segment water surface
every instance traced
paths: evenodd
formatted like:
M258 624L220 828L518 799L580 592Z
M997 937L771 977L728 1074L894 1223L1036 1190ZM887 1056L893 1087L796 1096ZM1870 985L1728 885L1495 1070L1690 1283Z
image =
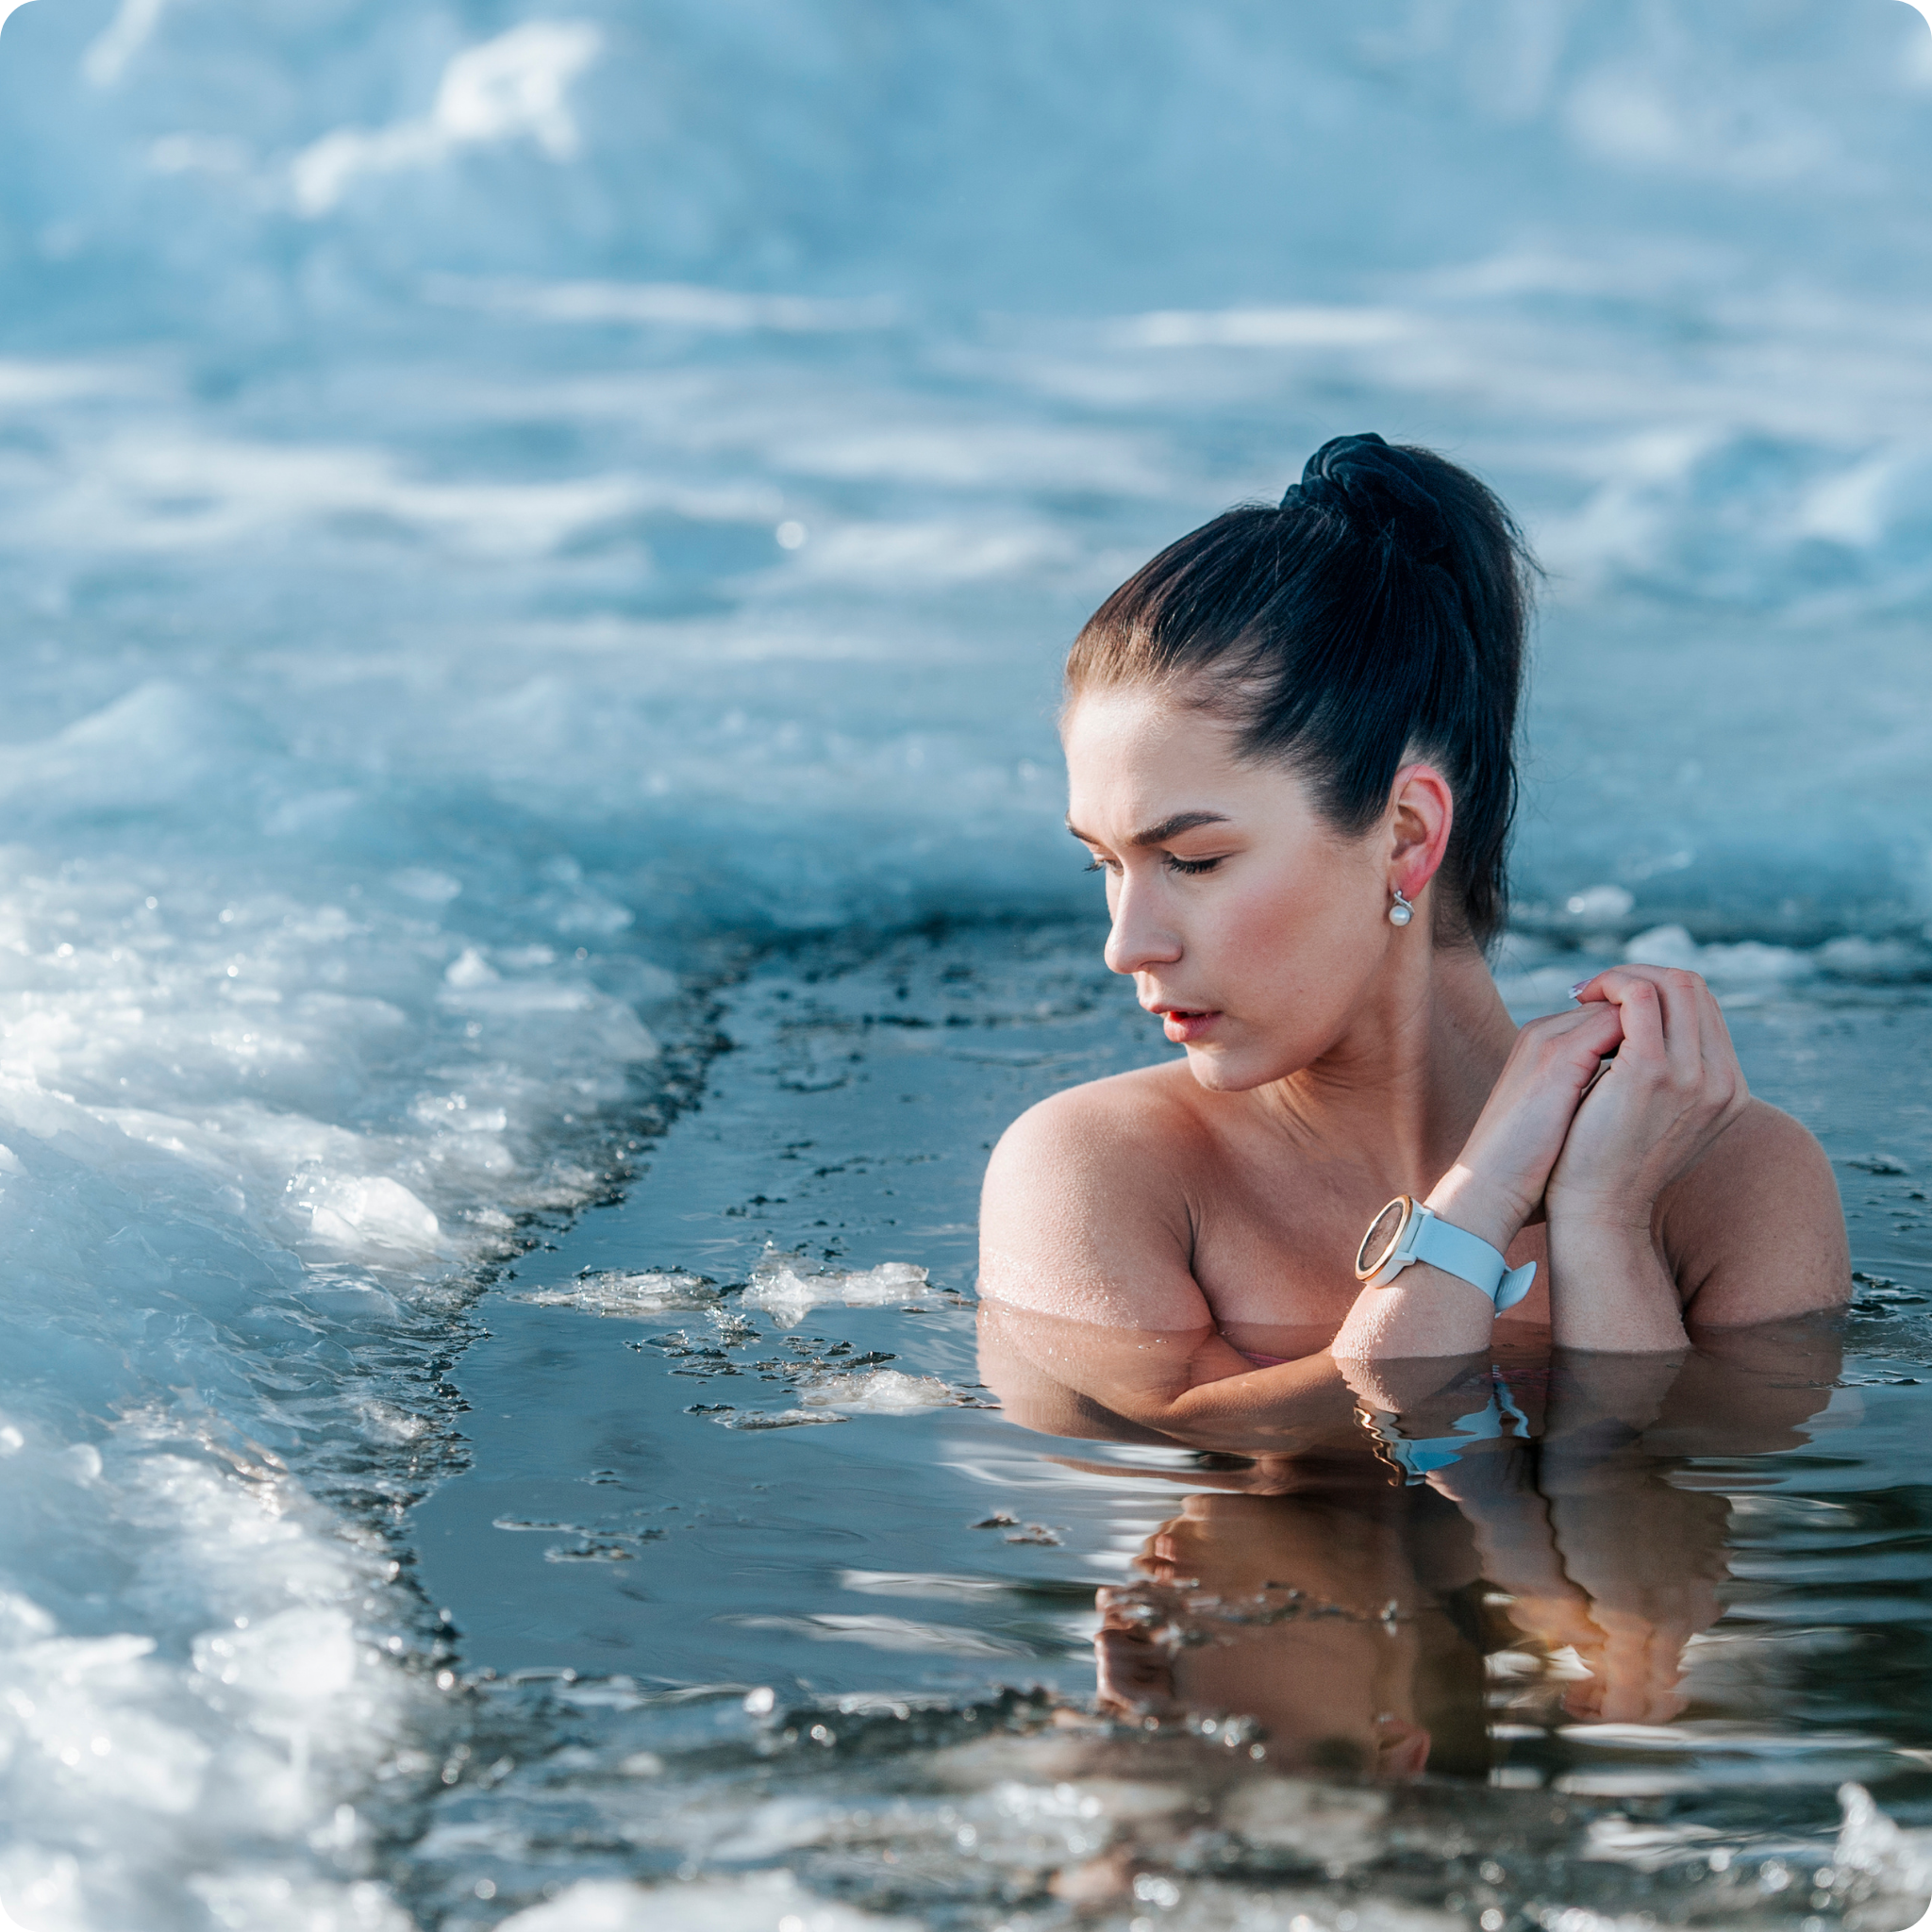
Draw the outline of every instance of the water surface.
M1106 1407L1110 1351L1172 1342L974 1307L974 1201L988 1141L1032 1097L1166 1051L1094 958L1091 928L999 927L910 938L868 958L820 946L775 955L728 995L706 1101L674 1124L624 1204L591 1212L479 1305L489 1333L455 1367L471 1464L411 1516L420 1581L452 1619L479 1737L401 1870L460 1924L575 1882L673 1884L634 1909L764 1911L781 1872L813 1897L943 1925L1149 1922L1206 1926L1395 1923L1416 1909L1519 1925L1576 1907L1684 1922L1907 1924L1906 1866L1837 1845L1848 1784L1907 1821L1932 1819L1931 1513L1918 1463L1932 1373L1918 1144L1896 1127L1929 1042L1916 994L1735 1003L1731 1018L1757 1091L1815 1112L1844 1179L1862 1279L1850 1322L1715 1340L1685 1362L1546 1361L1522 1350L1428 1371L1368 1427L1345 1384L1209 1441L1165 1440ZM1866 1070L1857 1108L1822 1106L1819 1041L1831 1041L1830 1092Z

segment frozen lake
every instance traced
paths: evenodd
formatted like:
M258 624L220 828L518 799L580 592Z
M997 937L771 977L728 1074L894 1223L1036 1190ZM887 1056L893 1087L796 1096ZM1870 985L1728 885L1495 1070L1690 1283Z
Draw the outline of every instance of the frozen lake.
M893 1857L939 1859L926 1893L841 1880L756 1803L857 1808L915 1761L922 1790L1042 1791L1141 1843L1129 1796L1198 1775L1056 1728L1047 1704L993 1697L996 1683L1091 1706L1093 1591L1126 1587L1161 1498L1142 1470L1068 1482L1061 1446L983 1404L968 1225L981 1144L1042 1088L1150 1052L1092 965L1052 727L1059 652L1091 606L1174 535L1249 497L1274 497L1326 437L1371 426L1481 471L1521 513L1550 571L1530 720L1510 993L1525 1011L1560 997L1580 948L1698 963L1721 988L1757 1082L1823 1134L1871 1285L1812 1447L1744 1448L1697 1495L1724 1495L1726 1618L1698 1636L1693 1782L1753 1794L1687 1807L1674 1741L1601 1744L1625 1754L1629 1832L1605 1865L1600 1744L1568 1736L1527 1678L1486 1804L1567 1778L1591 1805L1522 1813L1559 1876L1392 1877L1407 1825L1363 1824L1359 1891L1391 1912L1686 1909L1794 1923L1919 1883L1910 1854L1793 1890L1826 1861L1833 1782L1924 1824L1923 1505L1897 1455L1924 1349L1916 1193L1931 1161L1920 1076L1932 980L1932 36L1899 1L1646 7L1392 1L1316 21L1249 1L1059 9L33 0L0 37L0 1904L21 1925L392 1925L539 1909L543 1887L688 1865L738 1891L687 1894L694 1924L775 1924L805 1896L729 1875L795 1866L839 1910L939 1914L933 1924L1075 1909L1070 1894L974 1890L991 1814L891 1825ZM924 1268L932 1304L814 1307L792 1328L696 1290L638 1324L518 1295L677 1265L736 1291L770 1241L865 1270ZM823 1758L768 1755L811 1699L877 1694ZM685 1824L629 1757L716 1769L720 1809ZM1281 1924L1340 1907L1284 1850L1272 1885ZM1228 1890L1094 1909L1241 1924ZM844 1423L729 1429L686 1408L790 1406ZM1146 1869L1181 1885L1184 1834L1150 1798ZM555 1833L520 1852L513 1823L541 1783ZM949 937L890 982L907 932Z

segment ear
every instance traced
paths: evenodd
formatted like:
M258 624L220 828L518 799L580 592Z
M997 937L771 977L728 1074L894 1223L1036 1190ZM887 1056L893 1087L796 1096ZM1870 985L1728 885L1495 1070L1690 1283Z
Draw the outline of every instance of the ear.
M1416 899L1441 865L1454 823L1454 797L1447 781L1433 764L1418 761L1400 768L1391 785L1387 822L1391 883L1410 899Z
M1111 1714L1131 1717L1164 1714L1175 1708L1174 1676L1170 1654L1140 1628L1123 1627L1117 1620L1104 1623L1093 1638L1096 1658L1096 1697L1101 1707Z
M1425 1768L1432 1742L1430 1733L1419 1726L1390 1716L1378 1721L1374 1775L1379 1782L1408 1782L1420 1777Z

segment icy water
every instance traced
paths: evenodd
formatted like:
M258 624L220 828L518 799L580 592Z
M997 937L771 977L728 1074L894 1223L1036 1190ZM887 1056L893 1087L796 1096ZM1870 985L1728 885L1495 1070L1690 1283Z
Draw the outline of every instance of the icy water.
M1114 1339L980 1310L971 1301L974 1195L989 1140L1032 1098L1165 1051L1097 962L1090 926L928 934L864 958L824 944L774 956L727 996L704 1103L675 1122L624 1204L588 1213L477 1305L486 1332L454 1368L470 1464L411 1514L419 1583L448 1618L471 1714L420 1840L393 1867L402 1890L454 1925L531 1907L526 1924L762 1925L839 1904L930 1926L1554 1924L1566 1909L1717 1924L1903 1925L1917 1915L1918 1857L1849 1786L1907 1820L1932 1817L1931 1511L1921 1468L1932 1344L1923 1199L1928 1033L1918 993L1734 1002L1733 1021L1757 1090L1814 1118L1845 1175L1861 1289L1845 1330L1764 1333L1671 1365L1499 1357L1522 1414L1495 1440L1445 1420L1484 1407L1491 1365L1470 1364L1434 1407L1453 1451L1424 1485L1391 1469L1340 1384L1328 1416L1205 1446L1166 1441L1109 1415L1087 1374ZM1363 1783L1381 1706L1429 1737L1426 1782ZM1868 1075L1856 1106L1841 1100L1848 1065ZM1505 982L1530 1008L1538 982L1521 970Z
M1900 1921L1932 1890L1924 1851L1860 1808L1821 1887L1841 1778L1923 1830L1915 1441L1931 907L1929 35L1899 0L1359 0L1348 8L1100 0L908 8L887 0L37 1L7 11L0 58L0 1911L30 1932L494 1922L597 1874L686 1889L558 1906L568 1924L849 1927L847 1913L1195 1921L1268 1924L1441 1911ZM1368 426L1447 449L1499 485L1552 569L1533 681L1511 999L1559 1000L1580 948L1697 965L1724 995L1757 1080L1828 1140L1867 1277L1843 1367L1793 1341L1776 1445L1713 1433L1750 1362L1660 1391L1492 1383L1552 1448L1485 1435L1431 1485L1396 1486L1341 1404L1320 1516L1199 1448L1123 1441L1079 1390L1090 1342L1034 1337L982 1366L970 1308L972 1199L984 1143L1035 1093L1149 1050L1072 928L1098 901L1060 828L1055 668L1084 613L1153 548L1238 499L1274 496L1325 437ZM1382 1630L1432 1702L1432 1783L1339 1785L1360 1708L1207 1734L1205 1660L1212 1593L1257 1597L1255 1682L1303 1642L1341 1646L1291 1677L1343 1686ZM1599 1605L1624 1586L1591 1552L1649 1550L1694 1580L1642 1584L1625 1635L1682 1631L1691 1703L1663 1722L1659 1637L1615 1722L1586 1726L1591 1640L1554 1569L1525 1633L1458 1523L1524 1524L1541 1489L1641 1498L1642 1535L1557 1524L1562 1576ZM1357 1572L1211 1578L1242 1511L1287 1569L1348 1551ZM1094 1627L1113 1690L1162 1727L1097 1729ZM1591 1400L1638 1441L1595 1474ZM1013 1353L1072 1379L1011 1382Z

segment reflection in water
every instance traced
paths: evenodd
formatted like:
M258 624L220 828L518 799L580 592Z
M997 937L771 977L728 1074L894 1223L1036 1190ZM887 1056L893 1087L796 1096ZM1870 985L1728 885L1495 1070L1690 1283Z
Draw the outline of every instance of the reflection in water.
M1792 1448L1826 1403L1841 1364L1836 1332L1824 1322L1701 1336L1686 1356L1640 1357L1533 1354L1371 1365L1308 1354L1257 1371L1217 1336L1102 1328L987 1302L980 1318L982 1374L1014 1422L1051 1435L1177 1444L1201 1452L1194 1469L1152 1476L1190 1491L1132 1559L1134 1582L1099 1591L1098 1691L1117 1716L1246 1719L1265 1733L1267 1756L1285 1769L1354 1773L1393 1782L1430 1773L1488 1776L1499 1739L1567 1724L1663 1726L1686 1711L1686 1648L1720 1616L1731 1506L1690 1460ZM1191 1392L1187 1428L1173 1425L1175 1391Z
M1453 1581L1426 1577L1416 1561L1418 1514L1402 1491L1328 1489L1293 1493L1195 1495L1150 1539L1137 1564L1145 1581L1126 1590L1100 1591L1099 1689L1102 1705L1117 1712L1231 1714L1253 1718L1266 1733L1270 1757L1291 1770L1365 1771L1389 1779L1417 1774L1432 1760L1438 1770L1485 1768L1482 1652L1471 1617L1480 1608Z

